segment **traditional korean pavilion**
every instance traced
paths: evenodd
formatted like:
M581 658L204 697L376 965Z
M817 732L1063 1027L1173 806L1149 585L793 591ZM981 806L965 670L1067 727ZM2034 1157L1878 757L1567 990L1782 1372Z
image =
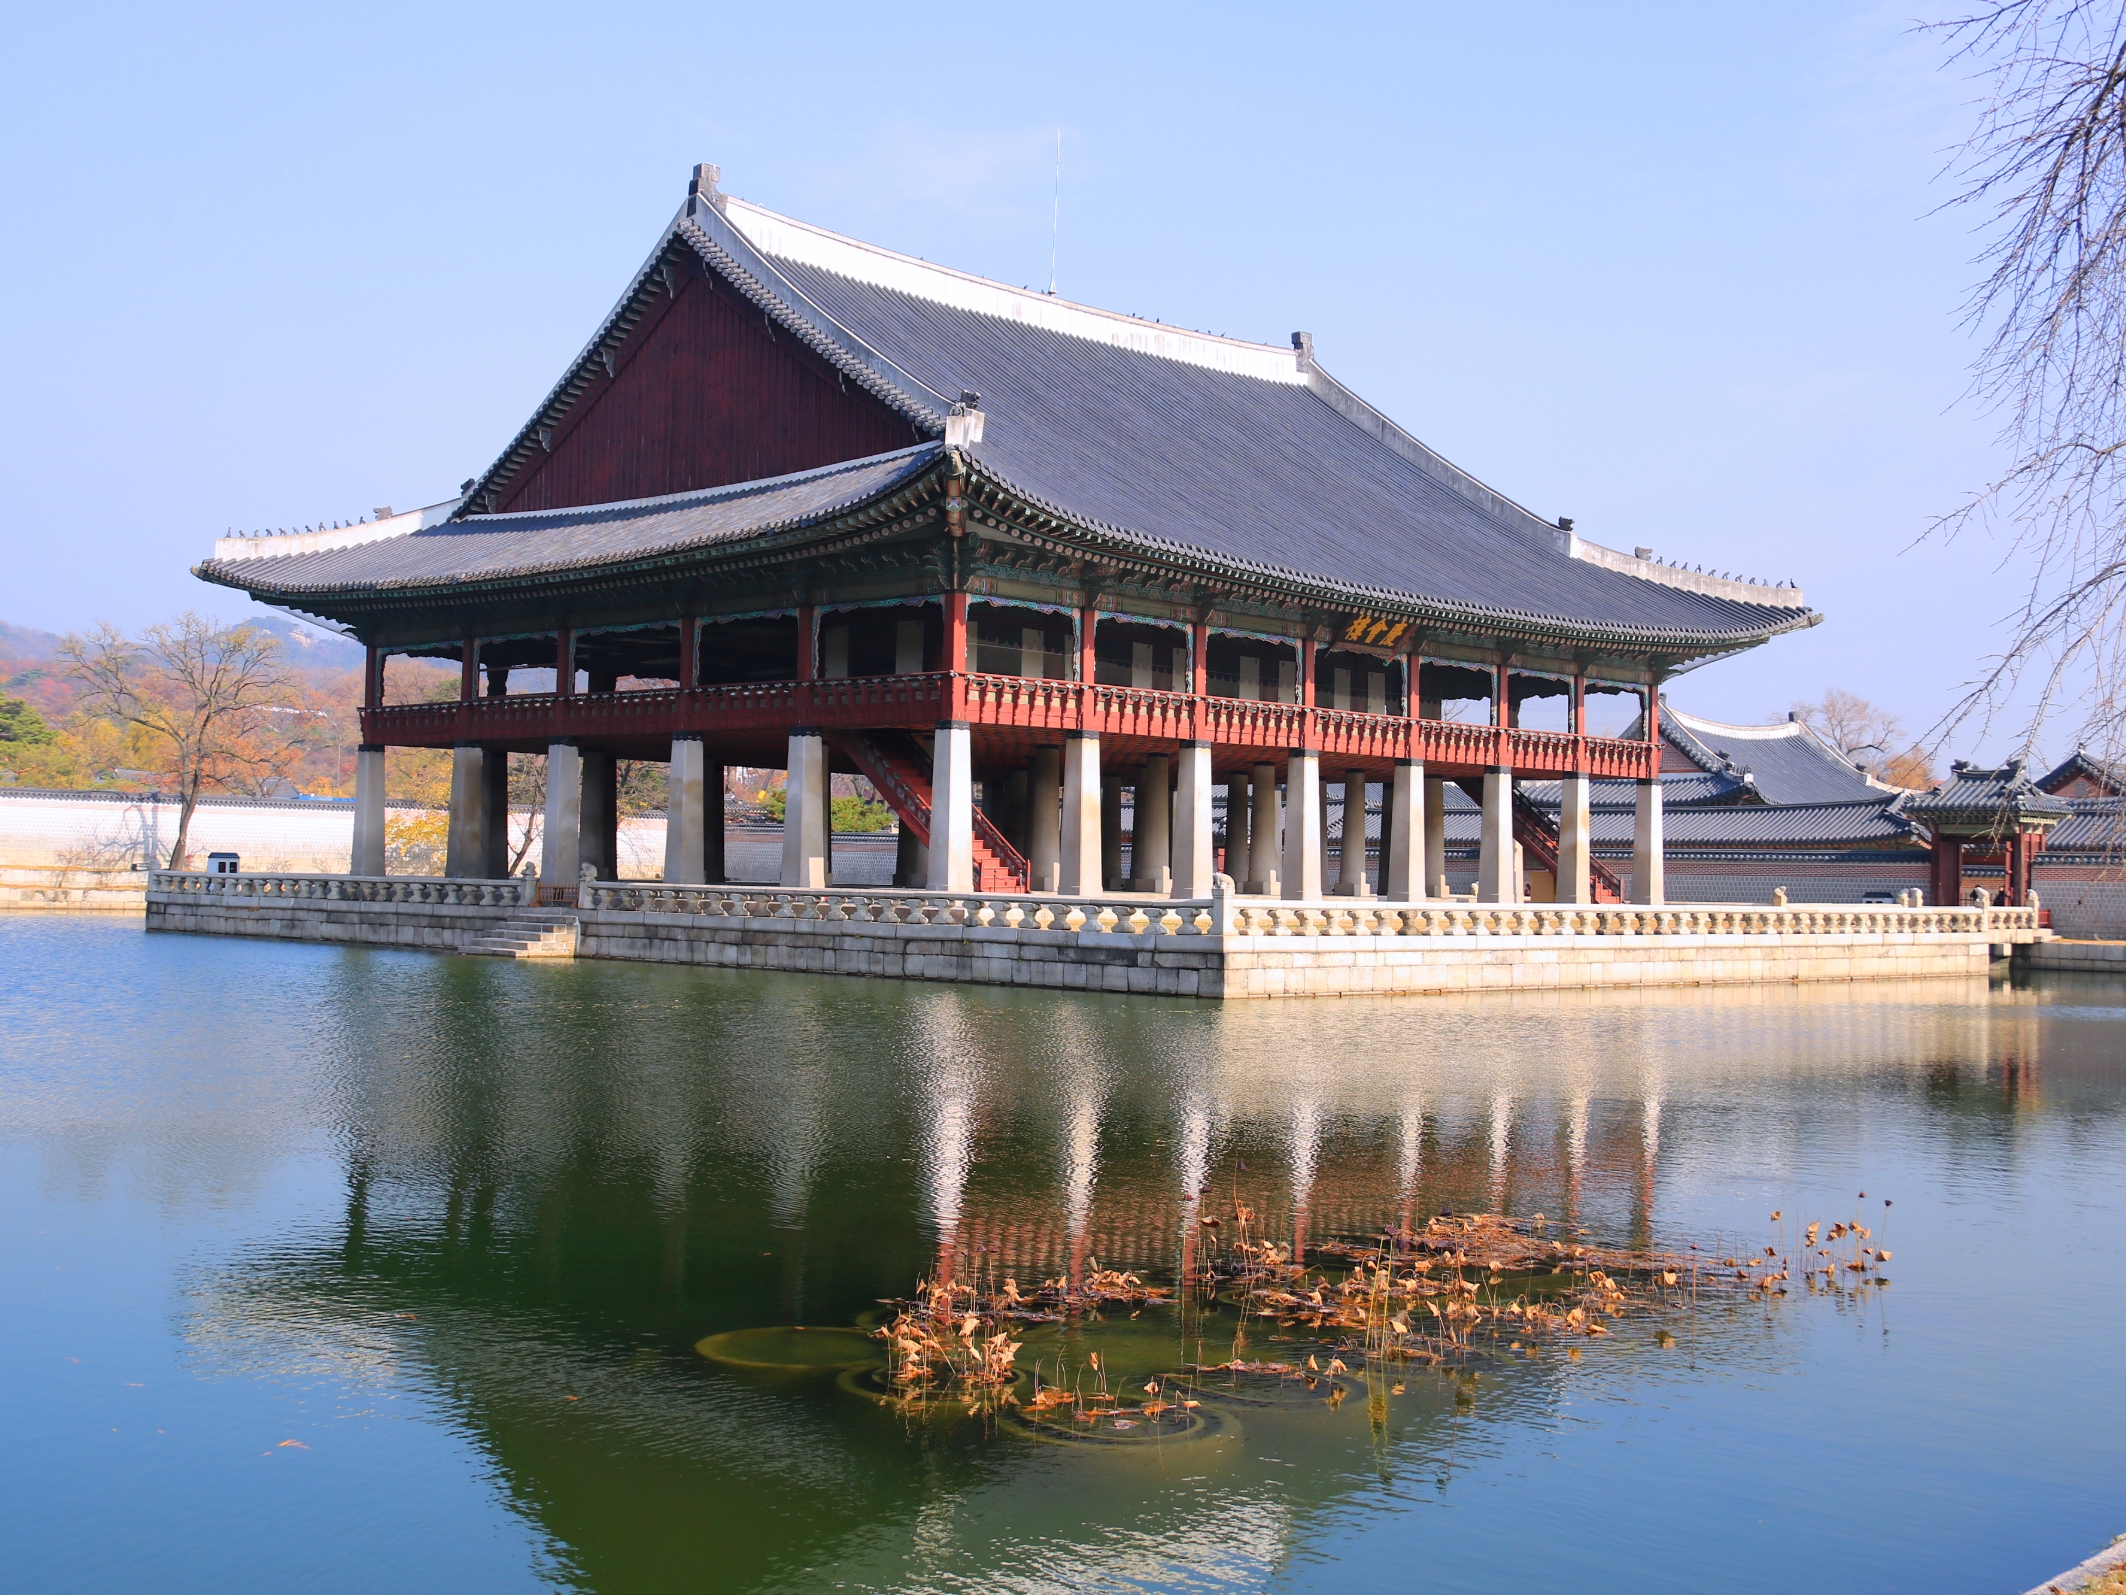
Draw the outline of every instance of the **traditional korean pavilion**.
M1305 333L1278 347L1195 333L984 280L843 237L723 194L707 165L618 303L500 456L448 504L332 532L223 540L197 574L351 632L370 659L353 873L383 873L383 749L395 745L455 749L449 873L500 874L507 753L548 759L542 882L571 892L582 870L614 874L615 760L669 760L668 879L721 879L720 766L788 769L783 884L827 885L829 772L866 774L903 822L904 884L929 890L1209 893L1218 856L1241 890L1298 899L1369 890L1361 863L1325 880L1324 817L1333 788L1384 788L1381 892L1404 900L1445 890L1444 782L1480 801L1479 897L1517 901L1523 849L1553 863L1559 902L1614 895L1618 878L1593 861L1589 781L1631 782L1635 900L1662 901L1659 685L1676 670L1816 622L1797 588L1700 572L1598 546L1520 506L1447 462L1325 373ZM457 702L386 703L382 661L396 653L459 663ZM1589 695L1637 699L1631 736L1587 735ZM1559 730L1523 727L1524 705L1560 698ZM511 690L512 671L553 671L553 690ZM1488 704L1482 723L1442 718L1443 703ZM1554 783L1553 804L1530 803L1518 782ZM1118 880L1126 795L1132 879Z

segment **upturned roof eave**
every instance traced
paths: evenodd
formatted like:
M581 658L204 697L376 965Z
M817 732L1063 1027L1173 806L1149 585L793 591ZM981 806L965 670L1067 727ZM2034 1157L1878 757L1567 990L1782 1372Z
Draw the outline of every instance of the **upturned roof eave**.
M1821 620L1814 611L1793 611L1771 624L1720 632L1632 627L1440 599L1268 565L1098 521L1028 493L969 453L949 448L922 471L871 497L818 513L788 518L736 537L706 538L619 560L593 556L471 580L423 580L344 587L262 583L248 561L230 565L210 559L192 569L203 580L246 592L259 601L368 610L387 600L459 605L514 591L623 585L681 566L752 558L853 529L856 522L909 511L940 492L945 478L960 474L1014 502L1020 511L1048 521L1051 536L1117 557L1166 566L1175 577L1223 580L1235 586L1272 589L1298 602L1333 609L1361 608L1437 629L1484 635L1512 634L1567 646L1586 645L1612 650L1708 655L1738 651Z

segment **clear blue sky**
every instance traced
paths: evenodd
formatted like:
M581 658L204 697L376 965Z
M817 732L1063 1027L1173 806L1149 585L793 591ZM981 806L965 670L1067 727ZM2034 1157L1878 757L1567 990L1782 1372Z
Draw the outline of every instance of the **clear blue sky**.
M1805 585L1823 626L1675 684L1675 701L1721 718L1769 718L1835 684L1884 701L1918 730L1969 671L2011 595L1989 544L1908 547L1991 467L1991 426L1959 402L1973 345L1956 320L1975 245L1967 218L1934 216L1944 152L1967 128L1971 91L1897 5L1751 6L1346 7L426 6L10 8L0 295L14 375L5 392L5 619L57 629L246 605L186 574L222 530L306 523L438 500L490 461L600 319L680 199L691 162L719 161L729 191L866 239L1019 284L1047 278L1053 136L1064 131L1060 290L1090 303L1267 342L1309 329L1323 364L1451 458L1545 516L1568 514L1596 541Z

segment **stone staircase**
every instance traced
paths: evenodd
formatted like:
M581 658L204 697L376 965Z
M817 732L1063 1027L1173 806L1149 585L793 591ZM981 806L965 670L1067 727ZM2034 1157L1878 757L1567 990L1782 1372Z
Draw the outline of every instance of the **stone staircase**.
M514 915L493 930L470 941L461 950L465 955L530 959L574 959L578 948L579 922L575 914L567 911L528 909Z

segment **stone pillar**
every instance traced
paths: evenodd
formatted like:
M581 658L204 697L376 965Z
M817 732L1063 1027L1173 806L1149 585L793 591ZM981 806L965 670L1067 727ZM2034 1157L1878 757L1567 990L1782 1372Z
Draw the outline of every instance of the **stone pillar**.
M383 876L386 871L385 827L386 809L386 749L380 744L361 744L356 752L355 808L350 873L355 876Z
M1343 786L1343 844L1339 863L1338 890L1341 895L1364 896L1371 894L1366 869L1367 787L1365 771L1346 770Z
M1495 766L1484 774L1479 859L1476 892L1478 902L1510 904L1519 901L1519 883L1515 875L1515 855L1512 831L1512 770Z
M668 776L666 847L662 879L669 884L701 884L706 878L705 840L706 792L703 776L704 750L700 733L677 733L673 740Z
M511 840L510 831L509 754L506 748L484 749L482 772L487 828L487 843L483 874L488 879L502 879L510 876Z
M1185 742L1178 753L1179 766L1174 804L1175 834L1173 841L1173 895L1184 899L1209 898L1214 870L1212 751L1209 741Z
M1067 896L1096 896L1106 887L1107 806L1104 800L1107 787L1101 776L1099 740L1096 732L1068 731L1062 753L1062 798L1059 845L1060 891ZM1116 784L1116 822L1119 827L1119 788Z
M607 881L618 879L617 839L618 835L617 759L609 752L587 751L580 754L582 785L580 819L579 866L590 865L597 879Z
M1448 895L1445 839L1446 835L1445 782L1443 778L1427 776L1423 782L1423 827L1421 896L1430 899L1445 899Z
M1226 839L1224 872L1233 879L1238 890L1246 892L1253 877L1250 860L1251 843L1250 780L1235 776L1226 783L1227 798L1225 833Z
M1398 759L1384 793L1382 896L1390 901L1407 902L1425 896L1423 847L1426 833L1426 783L1422 762Z
M454 746L448 820L445 875L456 879L483 876L487 859L487 828L484 750L476 743L459 743Z
M1135 790L1132 860L1132 888L1140 893L1160 890L1162 870L1171 870L1172 783L1169 757L1163 754L1148 755Z
M973 891L973 780L970 725L965 720L939 723L933 750L931 832L926 890L964 893Z
M1658 905L1665 903L1665 848L1663 830L1663 792L1660 780L1656 778L1637 782L1633 861L1632 899L1635 904Z
M1319 766L1318 757L1316 763L1318 778L1317 783L1319 824L1317 833L1318 841L1318 882L1315 895L1326 895L1331 888L1332 880L1329 864L1327 822L1330 783L1327 768Z
M1029 791L1029 861L1032 873L1031 888L1038 891L1056 891L1061 870L1062 834L1060 803L1062 780L1062 749L1044 746L1035 751Z
M1120 890L1125 885L1120 874L1121 842L1122 779L1117 775L1108 774L1101 777L1100 835L1101 839L1100 890Z
M918 840L915 831L903 820L897 837L896 860L893 883L896 888L922 890L927 880L928 848Z
M1293 749L1288 756L1281 879L1284 898L1291 900L1317 900L1323 888L1321 867L1323 822L1318 754L1309 750Z
M1565 775L1562 779L1559 830L1559 856L1556 901L1561 904L1588 904L1593 902L1590 779L1585 773Z
M582 791L582 770L579 752L572 739L560 739L550 744L547 755L546 790L539 877L541 885L575 887L579 882Z
M720 884L728 881L725 854L725 791L726 767L719 763L709 763L704 758L703 771L704 813L703 818L703 875L705 883Z
M1280 873L1283 823L1275 765L1259 762L1252 770L1253 794L1250 806L1250 855L1251 875L1242 886L1243 890L1260 894L1273 892L1272 882Z
M824 742L819 729L811 727L792 727L788 742L783 853L779 884L793 890L822 890L828 885L828 796Z

